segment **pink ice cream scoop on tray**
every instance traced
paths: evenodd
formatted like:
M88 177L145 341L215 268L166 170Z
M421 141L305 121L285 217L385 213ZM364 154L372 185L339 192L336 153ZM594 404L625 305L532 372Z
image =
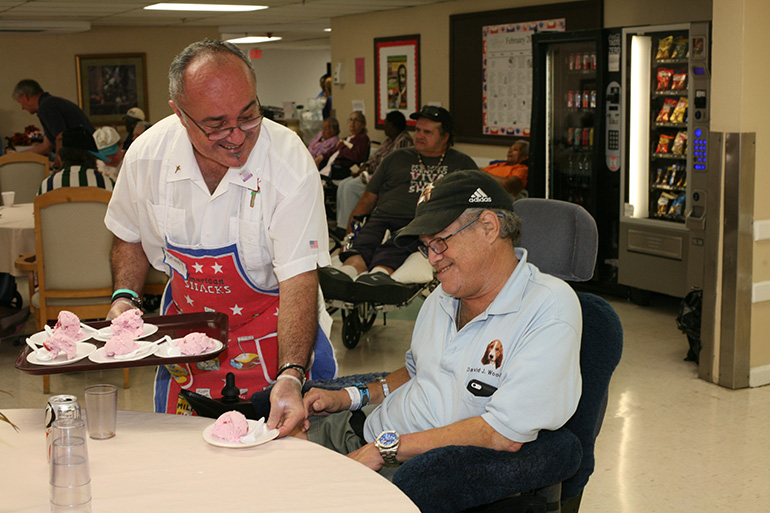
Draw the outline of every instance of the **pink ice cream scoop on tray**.
M183 338L175 341L174 344L182 354L188 356L204 354L212 351L217 348L217 341L202 333L194 332L187 335Z
M124 355L130 353L139 347L139 344L127 333L121 333L114 336L107 341L104 346L104 351L106 356L115 356Z
M142 311L138 309L131 309L122 313L111 321L111 330L113 337L124 334L132 338L140 337L144 335L144 322L142 318Z
M64 310L59 313L56 325L55 324L54 333L63 333L69 337L77 339L84 335L82 334L80 320L77 315L69 311Z
M44 348L49 351L54 358L61 352L65 353L68 360L70 360L74 358L77 352L77 343L76 339L68 335L62 330L55 330L48 340L44 344Z

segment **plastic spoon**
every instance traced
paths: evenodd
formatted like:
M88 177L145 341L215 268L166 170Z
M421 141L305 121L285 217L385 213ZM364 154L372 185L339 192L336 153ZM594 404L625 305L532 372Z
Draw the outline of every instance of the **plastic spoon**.
M127 359L132 358L140 352L149 352L150 348L163 342L171 340L170 336L167 335L162 338L155 341L145 346L141 346L134 350L128 353L121 355L115 355L114 358L117 359Z
M53 359L52 353L43 347L39 348L32 342L30 338L26 338L26 342L31 348L34 355L37 360L42 361L49 361Z

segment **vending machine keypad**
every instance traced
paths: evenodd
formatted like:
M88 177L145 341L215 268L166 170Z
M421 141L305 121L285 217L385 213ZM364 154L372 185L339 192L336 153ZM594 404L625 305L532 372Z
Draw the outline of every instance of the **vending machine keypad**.
M707 162L707 148L708 144L706 135L701 128L696 128L693 132L694 137L693 146L693 168L697 171L705 171Z

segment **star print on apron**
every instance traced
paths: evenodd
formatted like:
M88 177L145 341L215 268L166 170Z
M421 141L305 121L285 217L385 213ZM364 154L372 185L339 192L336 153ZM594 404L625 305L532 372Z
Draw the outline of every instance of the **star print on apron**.
M219 248L195 249L178 247L167 243L167 259L174 259L172 276L163 298L162 314L166 315L207 311L225 312L229 318L228 349L212 360L188 364L176 364L159 367L156 375L154 403L156 412L191 414L189 403L178 394L182 388L213 398L220 397L227 372L234 372L236 385L241 389L241 397L246 400L252 394L274 383L278 365L277 323L279 298L277 290L261 290L249 280L242 264L235 244ZM331 344L319 326L315 347L313 367L310 372L311 377L335 377L336 367ZM180 268L187 271L186 278L179 272Z

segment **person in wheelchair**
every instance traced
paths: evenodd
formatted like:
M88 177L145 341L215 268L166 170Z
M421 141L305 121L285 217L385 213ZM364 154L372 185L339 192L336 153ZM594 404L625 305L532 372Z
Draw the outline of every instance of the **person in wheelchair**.
M366 119L363 113L359 111L352 112L348 121L349 136L344 139L340 139L338 143L324 153L317 156L314 159L322 175L335 179L339 179L349 176L351 166L362 163L368 157L370 149L370 140L367 134ZM345 176L338 176L341 172Z
M525 140L518 140L511 145L507 151L506 160L493 162L481 170L495 177L508 192L515 196L519 195L526 186L527 182L529 169L527 162L529 154L529 143Z
M410 117L417 120L414 137L414 147L395 150L383 160L377 173L373 175L362 196L349 218L347 232L351 231L351 223L358 216L369 215L367 222L359 231L350 248L340 254L343 272L354 278L367 271L392 273L415 251L415 247L397 247L389 236L405 226L413 219L416 205L422 191L427 185L448 173L463 169L477 169L475 162L467 155L451 148L453 140L453 120L451 114L444 108L426 105L417 113L413 113Z
M337 228L344 233L346 224L353 209L365 190L371 176L375 174L384 158L394 150L414 146L413 138L406 129L407 125L405 116L400 111L391 111L386 115L384 129L386 137L375 153L356 170L351 170L351 176L341 181L336 192L336 210Z
M294 434L343 453L390 478L394 467L432 448L451 445L469 445L516 452L526 443L536 440L541 430L556 430L565 424L576 410L581 393L579 358L582 321L580 304L574 291L562 280L543 273L527 261L527 250L515 247L521 232L521 222L513 211L513 198L491 175L474 170L452 172L423 190L413 220L395 236L400 246L416 243L436 271L441 284L426 300L415 323L411 346L406 355L405 366L377 381L336 390L310 389L303 398L309 420Z

